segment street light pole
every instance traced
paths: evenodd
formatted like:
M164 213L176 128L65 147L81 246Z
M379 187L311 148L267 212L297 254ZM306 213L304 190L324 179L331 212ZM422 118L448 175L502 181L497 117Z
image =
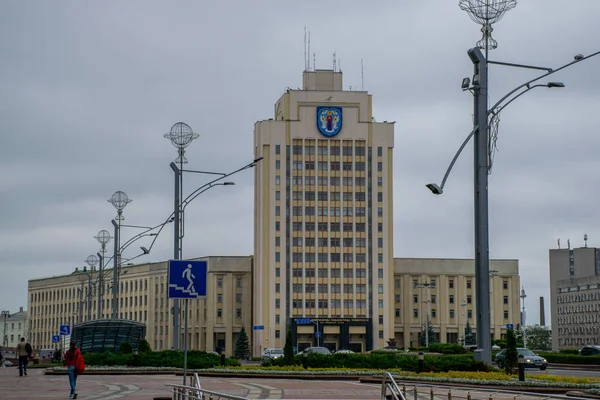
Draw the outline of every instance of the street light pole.
M128 198L127 194L121 191L116 191L108 201L117 209L117 223L114 219L110 221L114 227L114 246L113 265L114 269L113 274L113 300L112 319L118 319L118 300L119 284L118 280L119 276L120 258L120 229L122 220L124 220L123 211L127 204L131 202L132 200Z
M461 304L460 304L463 310L462 313L463 318L462 322L463 326L462 333L463 333L462 338L463 336L462 345L465 346L466 344L466 304L467 306L466 300L464 297L461 301Z
M7 345L8 347L8 338L6 333L7 325L7 320L10 316L10 311L4 309L1 313L2 316L4 321L3 334L3 349L4 353L3 356L3 360L5 360L6 350ZM4 367L4 361L2 361L3 363L2 367L3 365Z
M426 299L421 302L427 304L426 309L425 334L425 347L429 347L429 337L430 315L430 288L435 288L437 284L430 282L425 283L417 284L416 283L415 288L426 288Z
M98 289L97 298L97 319L101 319L102 317L103 304L104 280L103 272L105 264L106 244L112 239L108 231L104 230L100 230L95 238L101 245L101 251L97 254L99 261L99 267L97 285Z
M523 337L523 348L527 348L526 330L525 323L526 325L525 306L525 299L527 296L525 292L524 288L523 286L521 292L520 297L522 302L521 321L521 329Z

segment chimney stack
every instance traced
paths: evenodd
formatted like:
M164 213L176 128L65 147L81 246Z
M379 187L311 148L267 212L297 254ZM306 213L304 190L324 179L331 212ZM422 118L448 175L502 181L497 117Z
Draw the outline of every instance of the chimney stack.
M545 312L544 301L544 297L540 297L540 326L545 326Z

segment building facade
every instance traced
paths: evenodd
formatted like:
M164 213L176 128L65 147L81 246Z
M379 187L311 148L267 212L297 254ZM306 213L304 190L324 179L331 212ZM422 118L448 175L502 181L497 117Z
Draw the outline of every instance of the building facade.
M29 341L28 313L21 306L18 312L12 313L6 318L0 319L0 327L3 333L2 338L3 336L2 346L8 348L16 348L22 337Z
M188 341L190 349L216 350L221 347L229 357L233 354L233 347L243 325L247 332L251 332L252 257L205 257L197 260L206 260L208 265L207 299L189 300L189 320ZM31 343L37 349L54 347L51 336L58 335L59 325L72 325L79 322L97 319L97 293L93 285L88 298L88 275L92 283L97 281L97 271L84 271L78 270L71 274L29 281L28 292L31 322ZM157 263L123 266L119 280L118 311L119 318L146 323L146 338L154 350L170 349L173 341L171 306L173 302L168 299L167 261ZM106 274L102 318L111 318L111 283L112 269L107 269ZM91 297L91 311L88 318L88 301ZM181 343L183 343L183 323L181 323Z
M600 320L599 316L600 304L600 248L584 248L549 249L549 261L551 297L552 345L552 350L580 348L585 345L600 345Z
M477 294L475 290L474 259L430 259L396 258L394 262L394 337L398 346L406 348L417 347L419 336L423 331L428 316L438 341L446 343L458 343L463 341L465 327L468 321L474 334L477 334L476 323L475 298ZM490 304L492 340L505 338L507 324L517 326L520 316L519 305L519 269L517 260L490 260Z
M343 91L341 72L332 70L303 71L302 90L288 90L275 104L274 118L257 122L254 129L255 157L265 157L255 169L255 215L254 324L265 328L257 332L258 340L253 342L254 354L267 347L281 347L288 328L292 330L299 349L318 344L333 348L349 348L360 351L381 347L393 333L393 321L388 317L393 311L393 203L392 199L394 130L393 123L373 121L371 95L363 91ZM323 340L311 341L310 337L316 328Z

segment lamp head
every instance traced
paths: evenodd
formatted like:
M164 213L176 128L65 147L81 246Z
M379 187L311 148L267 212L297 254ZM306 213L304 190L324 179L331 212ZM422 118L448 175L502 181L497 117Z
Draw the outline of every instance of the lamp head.
M146 247L142 246L140 247L143 253L145 254L149 254L150 253L150 249L149 251Z
M574 56L574 59L577 61L579 61L583 59L584 58L583 54L578 54Z
M426 185L426 187L434 194L439 195L443 193L443 189L438 185L434 183L431 183Z
M464 77L461 84L461 89L466 90L469 88L470 84L470 78L468 77Z
M228 182L224 182L223 185L226 186L230 186L235 185L235 182L229 181Z
M549 82L545 85L549 88L564 88L565 86L565 84L561 82Z

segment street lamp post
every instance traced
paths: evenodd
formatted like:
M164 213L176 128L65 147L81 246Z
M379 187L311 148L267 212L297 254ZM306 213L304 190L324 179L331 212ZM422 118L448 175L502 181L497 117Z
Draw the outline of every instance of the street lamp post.
M210 189L216 186L225 186L234 185L234 182L219 182L224 179L246 169L254 167L262 158L261 157L246 165L230 173L225 173L208 171L188 170L183 170L183 164L188 162L184 155L186 147L195 139L199 137L190 126L182 122L178 122L171 127L170 132L163 135L178 149L178 158L170 164L175 176L174 183L174 210L173 214L174 228L174 248L173 259L178 260L182 259L182 243L185 231L184 228L184 211L187 205L201 194ZM218 177L198 188L183 200L183 172L213 175ZM180 304L178 299L174 299L172 311L173 317L173 347L176 351L180 349L179 337L181 333L180 328L181 319ZM187 312L188 302L186 299L186 319L188 314ZM187 340L187 334L184 334L184 340ZM186 353L188 347L184 345Z
M319 327L319 321L317 320L312 320L311 318L310 322L314 324L316 324L316 331L315 335L317 339L317 347L320 347L320 335L321 335Z
M525 304L525 299L527 296L525 292L524 287L522 287L520 296L522 303L522 308L520 321L521 325L521 329L523 337L523 348L527 348L526 330L525 323L526 325Z
M4 321L3 332L3 349L4 353L3 356L3 360L5 359L6 349L8 345L8 338L6 333L7 327L7 319L10 318L10 311L4 309L1 313L2 317ZM4 367L4 361L2 361L3 363L2 367L3 365Z
M463 324L462 335L463 339L462 340L462 345L465 346L466 344L466 307L467 303L465 298L463 298L460 305L462 309L462 314L463 318L462 323Z
M132 200L128 198L127 194L121 191L116 191L108 201L117 209L117 215L116 219L110 220L114 228L114 236L113 275L113 285L112 292L113 296L112 319L118 319L118 282L119 276L118 272L120 265L120 233L121 221L124 220L123 211L126 205L132 201Z
M517 5L515 0L460 0L461 9L468 11L473 20L483 25L484 38L477 45L486 50L486 56L477 48L472 48L467 52L474 66L473 86L469 78L463 79L462 87L463 91L471 91L474 96L474 128L462 144L452 160L440 185L431 182L425 186L437 195L442 194L445 183L454 164L469 140L474 136L474 215L476 300L478 357L487 364L491 364L491 330L489 284L488 176L490 172L500 112L509 104L517 98L536 87L561 88L565 86L562 82L549 82L545 84L533 84L541 79L586 59L600 54L600 51L586 56L579 54L575 56L573 61L556 69L528 65L491 61L487 57L488 50L497 47L497 43L491 39L491 24L497 22L507 11ZM488 64L495 64L512 67L545 70L545 73L518 86L504 96L488 110ZM490 122L495 131L490 137Z
M425 283L417 284L413 287L423 289L425 286L426 290L426 299L421 301L427 304L426 309L425 333L425 347L429 347L429 337L430 315L430 288L435 288L436 284L433 282L427 282Z
M95 269L95 267L98 263L99 259L96 255L91 255L87 257L86 262L90 267L91 269L88 274L88 285L87 308L87 321L91 320L92 308L92 282L91 284L92 273ZM97 290L100 290L100 286L98 286ZM99 282L96 283L99 285Z
M104 286L103 274L105 258L106 248L107 243L112 239L109 232L105 230L100 230L95 238L101 245L101 250L97 254L99 261L98 279L97 284L98 289L97 298L97 319L102 319Z

